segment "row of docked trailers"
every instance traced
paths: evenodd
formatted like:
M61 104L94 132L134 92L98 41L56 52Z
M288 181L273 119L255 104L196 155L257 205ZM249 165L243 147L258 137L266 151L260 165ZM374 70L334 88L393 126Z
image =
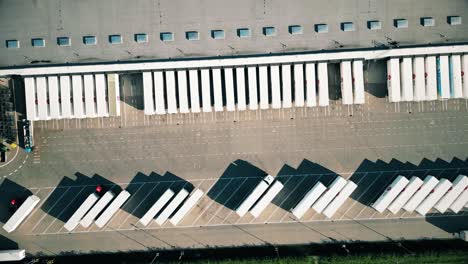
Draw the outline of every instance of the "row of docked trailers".
M439 180L432 176L427 176L424 181L414 175L409 181L406 177L400 175L392 182L372 205L372 207L381 213L387 209L395 215L402 209L408 212L415 211L421 215L425 215L434 208L441 213L445 213L448 209L457 214L468 202L468 177L464 175L460 175L452 182L444 178Z
M390 58L387 62L387 83L389 98L389 102L412 101L427 101L440 99L461 98L468 98L468 81L464 75L468 70L468 55L462 55L454 54L449 55L418 57Z
M312 63L250 66L246 67L235 67L170 70L143 72L144 106L146 115L158 114L221 111L240 111L272 108L276 109L280 108L325 106L329 105L328 76L327 62ZM343 104L364 104L364 90L363 61L358 60L341 62L342 88Z
M311 207L318 213L323 213L327 218L331 218L351 195L358 186L352 181L346 181L343 177L337 176L327 189L323 183L318 182L314 185L291 211L299 220Z
M28 120L42 120L72 118L120 116L120 104L119 79L117 74L86 74L84 75L72 75L52 76L24 77L26 109L26 115Z

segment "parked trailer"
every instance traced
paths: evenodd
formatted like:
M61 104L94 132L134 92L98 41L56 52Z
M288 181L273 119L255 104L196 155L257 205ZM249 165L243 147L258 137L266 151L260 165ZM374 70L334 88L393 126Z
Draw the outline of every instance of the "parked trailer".
M144 105L144 114L147 115L151 115L155 113L153 87L153 83L152 72L143 72L142 77L143 75L143 85Z
M34 195L30 195L23 203L9 219L5 224L4 223L3 229L9 233L15 230L25 219L32 211L36 205L40 202L40 198Z
M468 204L468 186L462 193L454 202L450 207L450 210L454 212L454 213L458 213L464 207L467 202Z
M111 201L115 196L115 194L111 191L107 191L91 209L81 220L80 223L83 227L88 228L96 218Z
M449 63L448 56L440 56L438 57L437 58L437 84L439 96L440 99L449 99L450 97L450 89L449 68Z
M76 228L76 227L84 216L96 202L99 198L97 194L95 193L91 193L80 206L64 225L65 228L69 231L71 231Z
M371 206L375 209L380 213L381 213L387 209L387 208L391 203L401 192L406 186L409 182L409 180L405 178L406 177L400 175L388 186L382 194Z
M364 84L363 65L363 61L359 60L360 61L353 61L353 65L352 63L353 69L353 76L354 96L354 104L364 104L365 102L365 93Z
M328 73L327 63L323 62L321 62L317 64L317 83L319 94L318 93L319 101L319 106L328 106L329 104L329 94Z
M402 208L408 212L413 212L429 194L436 185L438 184L439 180L432 176L427 176L425 179L423 184L414 195L405 205L405 206Z
M413 101L413 88L412 75L413 77L412 68L412 59L410 58L403 58L401 64L400 70L401 80L401 101Z
M327 188L321 182L317 182L313 187L302 199L296 206L292 211L293 215L294 215L299 219L303 216L316 200L324 193Z
M326 207L335 197L342 189L346 184L347 181L343 178L341 176L337 176L335 179L328 188L328 190L319 199L312 207L316 212L321 213Z
M394 214L398 213L399 211L408 201L417 191L421 186L423 184L423 180L415 176L413 176L410 180L408 184L406 186L400 193L394 201L388 206L388 210Z
M449 180L445 179L441 179L437 185L426 198L416 209L416 213L417 212L423 216L427 214L442 197L451 188L452 184Z
M459 175L453 182L452 186L448 191L440 200L434 207L437 210L441 213L445 213L446 211L450 206L460 195L468 185L468 177L464 175Z
M183 189L182 188L172 200L161 213L155 220L156 223L160 225L164 224L164 223L172 214L179 206L185 199L189 194L188 190Z
M254 110L258 109L258 104L257 85L257 79L256 66L252 66L247 68L248 70L248 88L249 108L250 110Z
M17 249L15 250L0 250L0 262L13 261L18 261L22 260L26 257L26 253L24 249Z
M198 189L191 194L180 208L169 220L174 226L178 224L182 219L196 204L202 197L204 193L202 190Z
M401 98L400 77L400 66L399 59L397 58L392 58L387 61L387 86L388 90L389 102L400 102Z
M315 64L313 63L307 63L305 67L306 75L306 96L307 106L309 107L313 107L317 105L316 85L317 81L316 82Z
M269 185L273 183L274 179L270 174L262 179L254 189L241 204L236 210L236 212L240 217L244 216L255 203L262 195L267 189Z
M169 201L174 195L175 193L171 189L167 189L153 205L145 214L139 221L141 223L145 226L147 226L150 222L158 213Z
M413 78L414 96L414 100L417 101L421 101L425 100L426 96L425 79L425 72L424 57L415 57L413 61Z
M357 187L357 186L354 182L350 181L348 181L346 185L343 188L326 208L323 212L326 217L327 215L327 218L331 218L342 205L343 205L347 198L351 197L350 196L354 191Z
M183 70L179 70L176 74L177 78L178 97L179 101L179 111L182 113L189 113L188 95L187 88L187 71Z
M95 222L97 226L101 228L105 226L106 224L119 209L129 198L131 196L129 192L123 190L111 203L97 219Z
M459 55L451 55L449 61L450 82L451 96L453 98L463 98L462 79L461 72L462 74L461 56Z
M352 81L351 62L349 61L342 61L340 64L341 85L342 103L346 105L348 105L353 104L353 100Z
M436 57L434 56L429 56L425 58L425 76L426 96L426 100L435 100L438 98L437 91L437 74Z
M467 99L468 97L468 76L467 78L468 70L468 54L466 54L462 56L461 61L461 68L462 66L461 74L462 80L463 94L463 98Z
M263 212L270 203L278 194L283 188L284 186L281 182L277 180L273 184L267 191L263 197L258 201L250 211L251 214L256 218Z

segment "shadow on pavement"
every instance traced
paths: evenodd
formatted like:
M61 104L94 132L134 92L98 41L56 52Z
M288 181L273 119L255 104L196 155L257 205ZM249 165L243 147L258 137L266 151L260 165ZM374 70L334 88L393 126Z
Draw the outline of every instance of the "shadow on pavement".
M6 223L10 217L14 213L14 209L10 205L11 200L16 200L17 204L20 204L26 200L32 193L31 191L7 178L6 177L0 186L0 223Z
M72 179L67 177L63 178L41 207L42 210L48 214L64 222L66 222L71 216L91 193L95 192L98 185L102 185L103 189L102 194L108 190L112 190L117 194L121 191L121 187L101 176L96 174L91 177L89 177L79 172L75 173L76 179Z
M413 176L423 179L430 174L438 179L445 178L451 181L455 179L460 174L467 174L468 160L464 161L458 158L454 158L449 162L439 158L433 161L425 158L418 165L408 162L404 163L396 159L392 159L389 163L379 160L374 162L367 159L363 161L355 172L349 179L355 182L358 186L352 194L351 198L364 205L369 205L375 201L397 176L402 175L409 179Z
M285 186L273 200L272 202L283 209L288 211L293 208L318 181L322 182L326 187L336 178L337 174L334 172L318 164L305 159L304 159L296 169L293 168L288 165L283 166L278 173L277 179Z
M11 250L18 249L18 243L15 242L15 241L8 239L10 238L5 237L2 235L0 235L0 250Z
M153 172L149 176L139 172L135 176L125 189L132 195L122 208L123 210L140 219L148 210L160 197L169 188L176 194L183 188L190 193L193 191L194 187L191 183L167 171L163 176Z
M243 200L257 185L267 174L266 172L246 161L242 160L236 160L229 165L221 176L211 189L207 193L208 197L218 203L232 210L235 210Z

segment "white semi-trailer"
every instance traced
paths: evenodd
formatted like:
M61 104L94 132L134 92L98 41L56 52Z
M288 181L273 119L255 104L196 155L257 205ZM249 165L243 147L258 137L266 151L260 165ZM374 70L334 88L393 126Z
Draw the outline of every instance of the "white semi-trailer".
M459 211L464 207L467 202L468 204L468 186L454 202L450 207L451 208L449 209L455 213L461 212Z
M111 203L104 211L96 220L95 222L97 226L101 228L105 226L106 224L112 217L120 208L130 197L130 193L125 190L123 190Z
M267 191L263 197L258 201L250 211L251 214L256 218L261 214L270 203L278 194L283 188L284 187L282 183L278 180L273 183L273 185Z
M434 189L431 192L420 205L416 208L416 212L424 216L425 215L431 210L434 206L447 192L450 188L451 188L452 184L449 180L445 179L441 179Z
M80 224L84 227L86 228L90 226L96 218L112 200L115 196L115 195L111 190L107 191L83 218L81 219Z
M80 206L64 225L65 229L69 231L71 231L76 228L76 227L84 216L96 202L99 198L97 194L95 193L91 193Z
M245 215L249 210L258 200L271 184L273 183L274 179L271 175L269 175L265 177L260 182L248 196L241 204L236 210L236 213L241 217Z
M189 194L188 190L182 189L177 193L177 194L170 202L166 207L155 220L156 224L162 225L182 203Z
M378 211L380 213L381 213L387 209L387 208L390 204L400 193L406 186L409 182L409 180L405 178L406 177L400 175L388 186L382 194L372 205L372 207Z
M403 209L407 211L408 212L413 212L419 205L429 194L436 185L438 184L439 180L438 180L433 176L427 176L425 179L423 184L419 189L410 199L404 206Z
M316 212L321 213L326 207L335 197L342 189L345 186L347 182L345 179L338 175L335 179L328 188L328 189L319 199L312 207Z
M40 198L34 195L32 195L27 198L3 226L3 229L9 233L15 230L26 218L40 201Z
M397 58L392 58L387 61L387 84L388 90L389 102L400 102L401 100L400 74L400 66L399 59Z
M141 223L145 226L147 226L150 222L158 213L169 201L174 195L175 194L171 189L167 189L153 205L145 214L139 221Z
M388 206L388 210L394 214L398 213L399 211L408 201L417 191L422 185L424 181L414 175L410 180L408 184L406 186L392 203Z
M184 203L175 214L171 217L169 221L174 225L177 225L182 219L196 204L202 197L204 193L201 189L197 189L190 195Z
M0 250L0 262L13 261L18 261L23 260L26 256L25 250L23 249L17 249L15 250Z
M453 182L452 186L448 191L440 200L434 207L437 210L441 213L445 213L446 211L450 206L460 195L468 185L468 177L464 175L459 175Z
M341 191L340 191L330 204L329 204L323 212L324 214L327 218L331 218L350 196L357 187L357 186L354 182L350 181L348 181Z
M302 199L296 206L292 211L293 215L294 215L299 219L303 216L316 200L324 193L327 188L321 182L317 182L313 187Z

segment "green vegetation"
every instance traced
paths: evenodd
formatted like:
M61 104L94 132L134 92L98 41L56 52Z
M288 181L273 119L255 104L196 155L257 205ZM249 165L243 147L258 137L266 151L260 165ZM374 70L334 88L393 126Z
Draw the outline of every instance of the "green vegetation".
M377 255L355 256L352 255L348 256L314 257L311 256L307 257L286 257L278 259L276 258L267 258L231 260L214 261L214 260L209 261L185 262L188 263L227 264L306 264L389 264L393 263L404 264L416 264L420 263L429 264L449 264L468 263L468 252L462 251L447 252L443 252L408 255Z

